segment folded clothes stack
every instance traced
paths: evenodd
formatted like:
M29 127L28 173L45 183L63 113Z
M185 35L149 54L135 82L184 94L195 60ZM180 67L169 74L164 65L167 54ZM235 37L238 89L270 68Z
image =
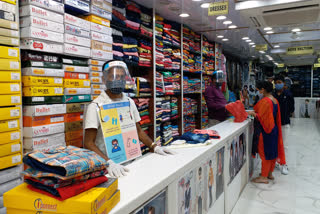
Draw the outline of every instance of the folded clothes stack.
M118 26L126 27L126 19L127 21L126 14L126 2L123 0L119 1L115 1L113 2L112 11L112 19L111 23ZM118 3L119 2L121 3Z
M141 119L141 120L139 123L141 127L146 133L147 134L149 134L149 127L152 125L151 122L149 111L149 107L150 99L148 98L141 98L137 99L133 99L136 105L140 115Z
M174 95L173 81L172 74L171 72L162 72L164 81L165 91L165 95Z
M152 43L146 40L141 39L139 42L139 49L138 47L139 53L139 66L148 67L152 67Z
M184 98L183 101L184 111L184 115L193 115L197 113L197 100L189 98Z
M202 128L206 128L208 125L208 110L205 98L203 95L201 100L202 112Z
M156 72L156 95L159 96L163 95L165 94L164 81L163 74L159 72Z
M175 123L174 125L173 121L171 126L172 130L172 136L174 140L178 138L179 138L180 133L179 135L179 133L178 124Z
M178 112L178 98L176 97L171 97L171 101L170 105L171 109L171 116L170 114L171 119L177 119L179 117Z
M160 144L161 146L161 131L160 127L162 122L162 112L163 114L162 107L162 98L156 98L155 103L156 101L156 135L158 142L157 141L158 146Z
M141 13L140 6L134 2L130 1L127 1L126 8L126 16L127 20L125 20L126 26L128 28L135 31L140 31L140 27L141 21L140 15Z
M184 132L192 132L196 127L196 120L194 115L189 115L191 116L185 116L184 119Z
M135 38L127 36L126 38L124 35L123 40L123 45L124 61L127 63L131 64L138 65L139 61L138 46L138 42Z
M141 22L140 29L140 33L143 35L151 37L153 36L152 27L152 9L147 8L142 6L140 6L141 12L140 16Z
M139 97L144 97L151 96L151 92L152 92L151 88L150 83L146 78L141 77L137 77L136 80L136 82L138 94Z
M181 86L180 81L181 81L181 77L180 73L176 73L176 72L172 74L173 86L173 93L176 94L180 94L181 90Z
M192 78L184 77L183 84L185 94L186 93L200 93L201 91L201 80Z
M113 45L112 43L113 53L113 59L118 60L123 60L124 55L123 52L123 33L120 31L115 30L117 29L112 29Z
M165 122L161 124L161 134L162 142L162 146L165 146L169 144L173 141L172 133L172 129L171 122L167 121L169 122Z
M165 57L163 53L164 52L163 47L164 49L163 33L164 23L164 19L158 15L156 15L156 24L155 28L156 38L156 66L157 70L161 70L165 68L164 61Z

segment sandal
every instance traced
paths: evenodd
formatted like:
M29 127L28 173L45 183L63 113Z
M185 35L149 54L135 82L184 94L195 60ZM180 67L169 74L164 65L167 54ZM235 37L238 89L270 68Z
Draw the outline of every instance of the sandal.
M272 174L270 177L270 174L267 178L270 180L275 180L275 178ZM261 176L261 174L258 175Z
M261 177L259 177L252 179L252 182L255 183L260 183L269 184L269 181L265 179L266 178L259 176Z

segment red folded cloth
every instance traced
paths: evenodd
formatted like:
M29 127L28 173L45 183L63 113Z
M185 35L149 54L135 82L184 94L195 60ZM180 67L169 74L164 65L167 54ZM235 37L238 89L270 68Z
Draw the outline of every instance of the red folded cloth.
M248 114L245 110L245 108L242 102L238 100L236 102L227 104L225 107L235 118L234 122L242 122L247 119L248 115Z

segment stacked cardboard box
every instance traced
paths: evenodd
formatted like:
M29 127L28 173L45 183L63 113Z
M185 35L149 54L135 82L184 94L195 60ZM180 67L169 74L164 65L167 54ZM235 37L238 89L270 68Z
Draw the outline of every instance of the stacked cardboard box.
M104 63L104 61L95 60L91 59L90 61L89 59L90 76L91 84L91 96L92 100L93 100L99 96L103 90L107 89L106 88L105 84L103 82L103 78L102 67Z

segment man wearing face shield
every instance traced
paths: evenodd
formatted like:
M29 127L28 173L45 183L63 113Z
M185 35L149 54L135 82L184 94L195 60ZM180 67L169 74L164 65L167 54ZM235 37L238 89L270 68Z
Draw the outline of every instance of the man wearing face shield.
M212 84L206 88L204 95L205 97L208 109L209 117L209 126L213 126L227 119L228 115L228 113L225 107L227 103L227 102L220 88L222 84L225 80L225 77L223 71L219 70L214 72L212 78Z
M87 109L84 128L85 128L85 137L84 144L86 148L95 152L109 162L108 172L111 176L116 177L125 176L129 170L125 167L110 160L107 155L107 152L100 124L101 120L97 110L101 105L108 104L113 102L126 101L130 101L130 113L135 121L138 135L140 141L150 148L152 152L162 155L173 154L173 152L166 148L157 146L146 134L141 128L139 124L140 116L134 101L123 93L127 83L134 84L128 71L127 65L124 62L112 60L105 63L102 68L103 70L103 80L107 89L100 94L88 107Z

